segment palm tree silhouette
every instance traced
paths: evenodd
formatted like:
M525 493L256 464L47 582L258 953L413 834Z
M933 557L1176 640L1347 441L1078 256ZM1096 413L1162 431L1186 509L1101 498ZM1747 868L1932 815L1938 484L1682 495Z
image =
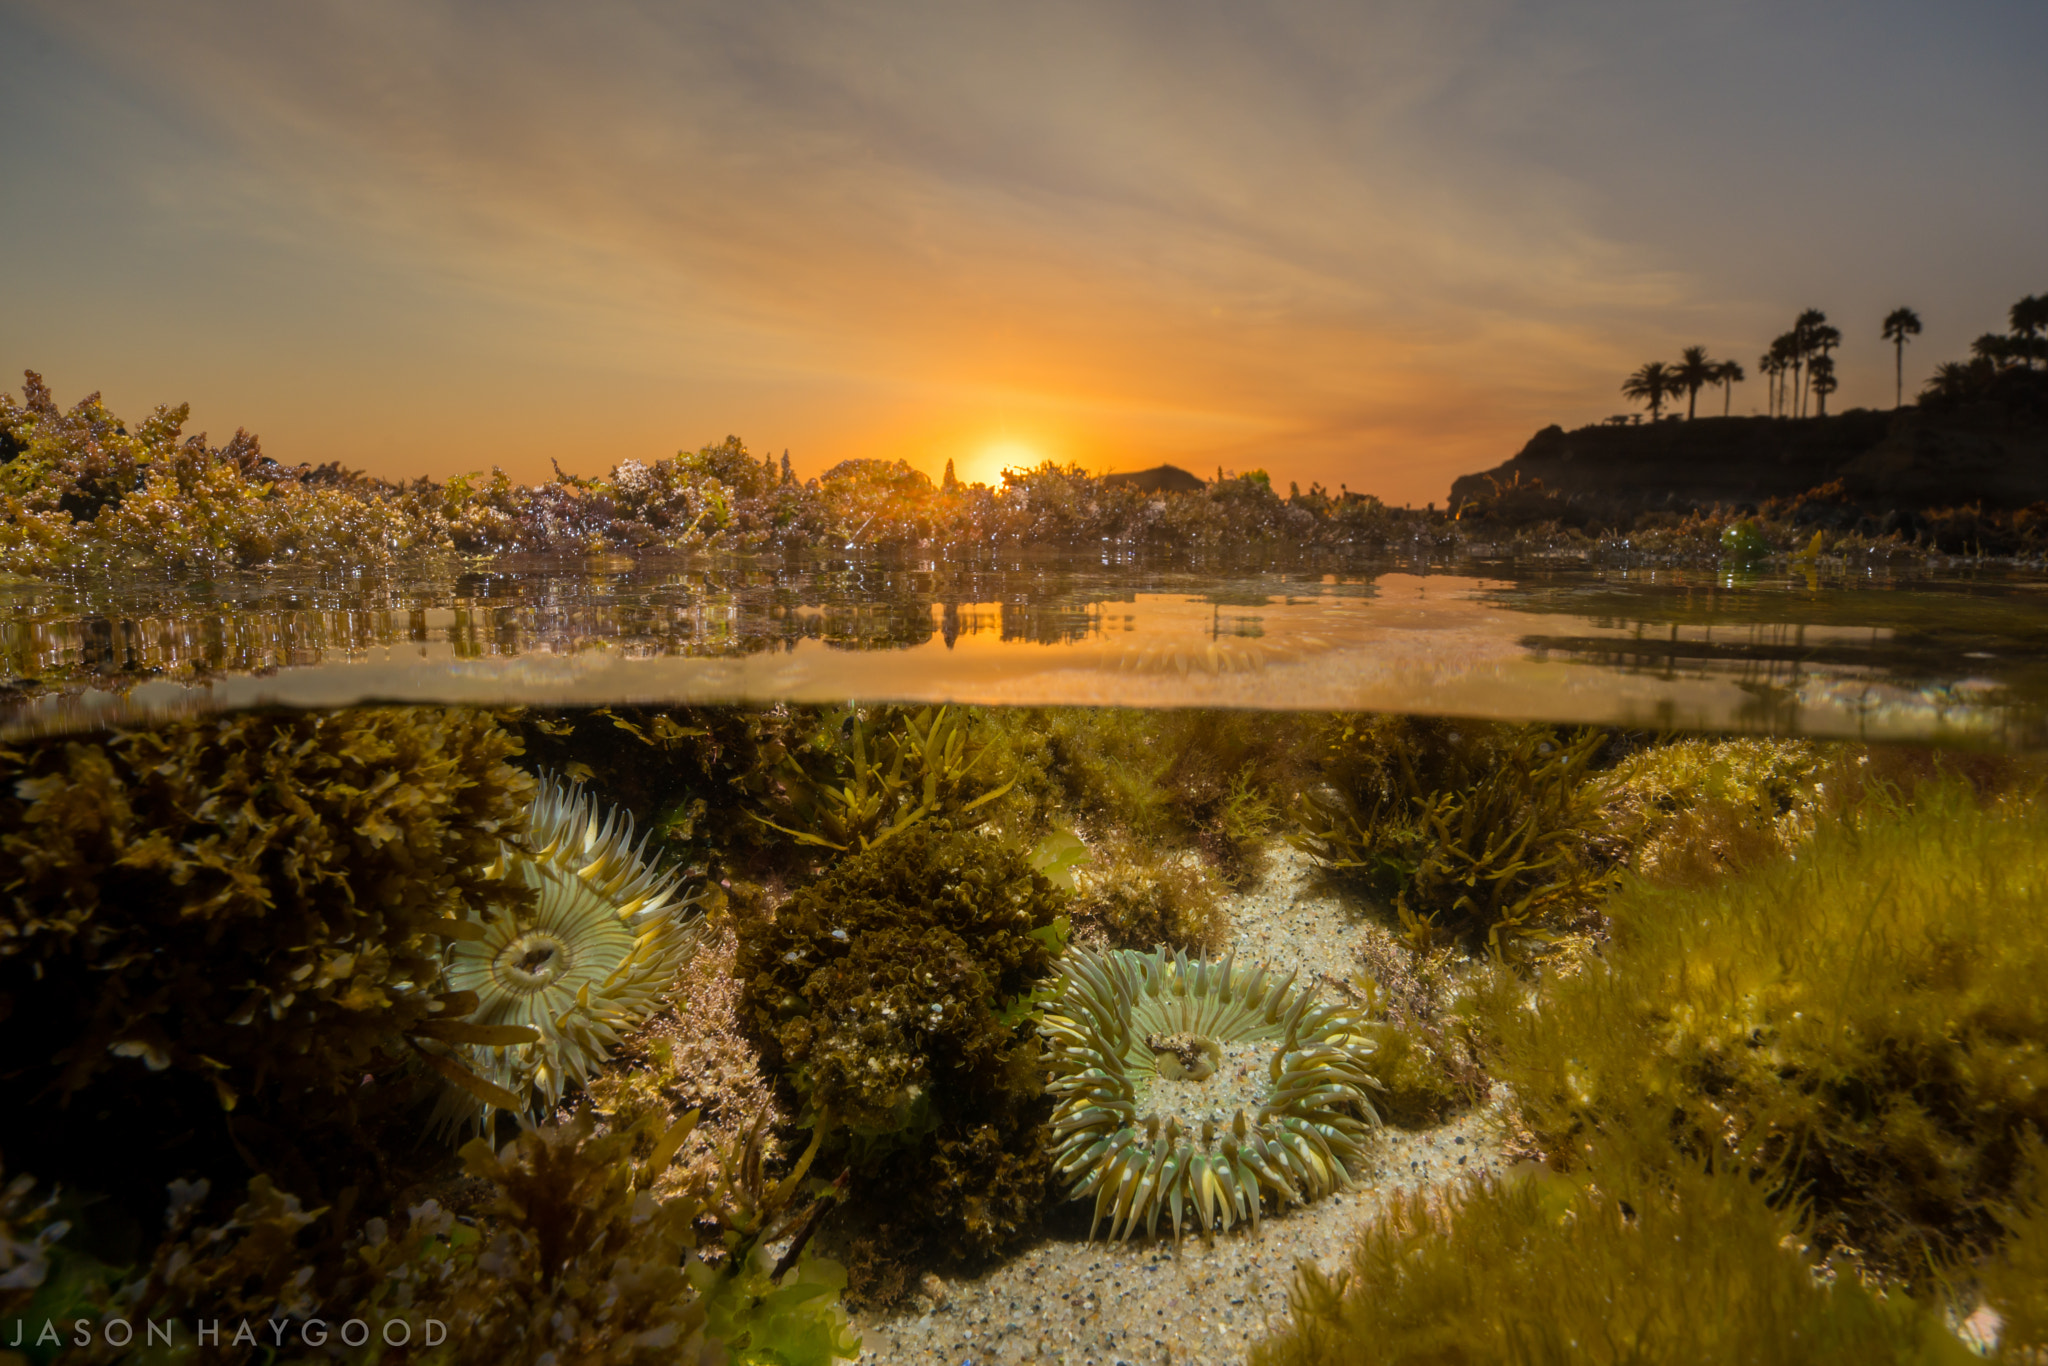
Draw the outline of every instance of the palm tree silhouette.
M1842 335L1838 329L1822 321L1813 325L1808 329L1807 340L1813 358L1808 362L1809 388L1814 386L1815 367L1822 361L1827 361L1826 371L1831 383L1830 392L1839 387L1839 382L1835 379L1831 351L1841 343ZM1816 415L1825 417L1825 396L1816 393L1820 400Z
M1960 399L1969 391L1978 374L1970 363L1952 361L1938 364L1934 374L1923 387L1923 395L1949 399Z
M1815 348L1812 336L1813 330L1826 324L1826 315L1819 310L1808 308L1799 313L1789 336L1793 363L1793 383L1791 396L1793 400L1794 416L1803 418L1805 389L1803 374L1807 360Z
M1798 355L1799 342L1795 333L1787 332L1774 339L1769 353L1773 362L1773 373L1778 377L1776 410L1778 417L1792 416L1793 391L1785 377L1788 373L1796 374L1795 361Z
M2024 351L2027 338L1995 333L1987 333L1981 335L1971 343L1972 356L2000 370L2017 366L2022 359L2028 359Z
M2017 351L2024 357L2027 368L2032 369L2036 358L2048 356L2048 339L2042 335L2048 332L2048 296L2029 295L2014 303L2009 310L2009 320Z
M1917 313L1910 308L1902 307L1894 310L1884 318L1881 336L1895 345L1895 408L1902 406L1902 381L1903 347L1909 337L1921 334L1923 324Z
M1671 373L1674 384L1674 396L1678 388L1684 388L1688 397L1688 421L1695 417L1697 394L1700 388L1712 381L1715 363L1709 359L1704 346L1688 346L1682 351L1680 363Z
M1724 388L1724 418L1729 415L1729 408L1732 397L1732 384L1745 381L1746 375L1742 366L1738 362L1731 359L1715 363L1712 368L1713 372L1709 382Z
M1826 400L1828 395L1836 391L1839 386L1832 357L1824 351L1812 358L1808 365L1808 380L1817 400L1816 416L1822 418L1826 417Z
M1645 364L1620 387L1626 398L1647 403L1653 423L1661 415L1661 406L1666 397L1675 397L1682 387L1671 369L1662 362L1653 361Z

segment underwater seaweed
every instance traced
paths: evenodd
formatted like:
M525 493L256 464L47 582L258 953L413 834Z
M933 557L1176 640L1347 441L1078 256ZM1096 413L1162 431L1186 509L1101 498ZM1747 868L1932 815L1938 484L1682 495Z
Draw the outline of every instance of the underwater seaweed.
M912 826L888 841L844 857L768 916L737 921L743 1012L749 1031L798 1099L801 1122L840 1131L853 1181L848 1198L868 1202L912 1244L927 1237L962 1255L987 1255L1036 1224L1050 1167L1043 1150L1043 1074L1029 1017L1032 993L1065 941L1067 895L1032 865L1028 851L980 831L954 829L941 818Z
M1849 1276L1821 1277L1805 1249L1796 1217L1768 1203L1768 1191L1741 1173L1686 1166L1652 1177L1609 1164L1578 1183L1553 1176L1494 1177L1395 1197L1353 1243L1346 1268L1329 1277L1303 1261L1290 1296L1290 1322L1251 1350L1251 1366L1352 1366L1413 1362L1688 1366L1693 1363L1968 1362L1978 1359L1946 1329L1940 1313L1905 1296L1875 1294Z
M992 714L987 724L996 735L1022 729L1044 746L1042 781L1067 816L1104 835L1120 831L1136 841L1171 841L1199 848L1234 880L1247 872L1253 855L1280 815L1274 794L1293 791L1312 771L1318 724L1295 714L1201 709L1056 708Z
M1647 1133L1675 1150L1720 1155L1776 1171L1813 1205L1815 1237L1860 1250L1878 1270L1916 1281L1935 1256L1962 1256L1997 1241L1999 1215L2019 1178L2023 1135L2048 1128L2041 1058L2048 1053L2048 1005L2037 988L2048 968L2048 813L2024 797L1983 804L1960 782L1923 786L1913 807L1869 797L1858 821L1827 823L1798 852L1700 889L1629 883L1608 905L1613 936L1599 961L1541 981L1533 999L1521 990L1476 998L1494 1075L1514 1087L1524 1120L1554 1162L1571 1163L1601 1134Z
M1077 934L1085 943L1100 940L1113 948L1139 948L1162 944L1203 954L1221 951L1231 934L1220 878L1193 853L1138 841L1114 828L1096 843L1091 862L1076 871L1072 914Z
M601 817L595 797L544 774L531 807L523 846L505 842L487 877L526 887L533 897L480 914L448 947L443 979L448 989L478 998L468 1023L481 1031L515 1027L535 1037L517 1042L477 1041L455 1045L472 1072L544 1115L555 1110L567 1086L585 1082L624 1033L651 1015L702 933L703 915L691 913L707 895L701 887L686 895L679 870L659 870L645 859L646 836L635 846L633 819L614 808ZM449 1092L439 1113L445 1127L460 1128L475 1120L487 1132L497 1104L458 1087Z
M1233 954L1219 963L1160 951L1096 953L1081 948L1067 955L1040 1019L1052 1072L1054 1162L1072 1182L1070 1198L1096 1197L1089 1237L1107 1214L1110 1238L1128 1238L1142 1221L1149 1237L1167 1212L1177 1240L1186 1216L1205 1234L1247 1220L1256 1228L1265 1197L1297 1205L1350 1186L1376 1115L1369 1097L1376 1037L1360 1013L1343 1005L1317 1005L1312 991L1294 991L1293 978L1269 983L1264 968L1236 974Z
M1609 821L1630 839L1632 869L1653 881L1693 886L1788 851L1809 839L1817 825L1849 792L1862 758L1860 748L1798 740L1681 738L1642 749L1619 762L1610 776Z
M971 713L944 706L915 713L880 710L873 719L892 723L875 735L870 758L869 716L856 706L827 719L811 745L785 755L780 771L790 809L784 818L801 829L756 815L754 820L805 845L838 853L875 848L930 817L943 817L957 829L977 825L994 813L984 809L1010 791L1016 778L999 783L976 774L993 750L969 740ZM816 774L802 763L802 755L816 755L825 771Z
M520 829L533 781L508 762L518 743L481 712L367 708L326 714L251 713L0 750L0 1015L36 1025L5 1029L0 1064L22 1106L9 1151L17 1162L66 1176L77 1155L62 1116L84 1115L90 1133L120 1133L131 1111L152 1116L145 1133L188 1134L192 1145L163 1172L134 1150L95 1176L157 1189L187 1161L233 1160L242 1139L220 1131L226 1111L251 1142L263 1117L289 1116L300 1133L346 1137L365 1101L364 1075L397 1076L440 1041L461 1036L474 1001L440 983L442 953L470 910L518 903L520 890L485 875L504 837Z
M2000 1318L1997 1336L2001 1359L2037 1362L2048 1349L2048 1147L2037 1134L2028 1134L2023 1145L2021 1175L2014 1180L2011 1198L1997 1213L2004 1237L1994 1253L1976 1271L1986 1305Z
M600 1134L585 1110L568 1120L526 1130L500 1150L477 1138L462 1150L467 1170L490 1194L478 1221L460 1220L431 1198L411 1206L403 1220L326 1218L258 1175L229 1220L213 1226L198 1222L204 1188L174 1189L169 1233L143 1270L107 1295L90 1319L143 1321L248 1320L260 1327L248 1343L221 1341L215 1359L234 1362L274 1359L273 1342L298 1347L309 1361L326 1355L305 1332L312 1321L440 1319L447 1331L438 1345L410 1335L398 1345L380 1334L380 1361L450 1363L585 1361L744 1366L826 1366L860 1352L836 1299L845 1277L835 1263L790 1251L778 1265L766 1248L810 1213L794 1203L795 1178L768 1185L747 1141L734 1143L717 1175L674 1186L663 1178L696 1123L694 1114L661 1131L640 1124ZM113 1361L125 1353L100 1333L78 1360ZM706 1227L714 1230L708 1257L702 1244Z
M756 877L783 871L785 839L753 817L778 797L789 751L816 742L826 714L818 708L779 703L769 707L609 707L572 711L516 709L500 713L502 723L519 735L532 762L589 784L623 807L645 817L651 849L675 864L704 870L715 881L736 873Z
M1607 737L1591 730L1567 738L1549 727L1382 716L1350 719L1330 745L1329 786L1304 792L1294 814L1301 828L1294 843L1329 870L1356 875L1393 904L1412 943L1425 948L1444 933L1497 954L1522 953L1554 942L1577 923L1612 884L1601 817L1601 785L1591 779Z

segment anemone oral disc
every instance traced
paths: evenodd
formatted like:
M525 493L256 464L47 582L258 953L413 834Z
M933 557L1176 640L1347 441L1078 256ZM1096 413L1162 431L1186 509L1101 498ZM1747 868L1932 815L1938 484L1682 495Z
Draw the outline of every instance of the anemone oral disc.
M443 983L450 991L474 991L480 1003L468 1020L479 1025L525 1025L542 1034L534 1043L509 1046L452 1045L456 1058L486 1080L525 1099L530 1110L553 1110L567 1087L585 1080L624 1030L657 1010L676 972L694 949L703 923L695 908L702 894L679 897L681 873L651 867L631 841L632 821L615 810L600 820L597 800L544 774L530 811L525 844L502 843L489 875L533 891L533 906L485 919L481 938L451 942L443 966ZM435 1110L435 1126L458 1134L475 1123L488 1127L493 1108L451 1088Z

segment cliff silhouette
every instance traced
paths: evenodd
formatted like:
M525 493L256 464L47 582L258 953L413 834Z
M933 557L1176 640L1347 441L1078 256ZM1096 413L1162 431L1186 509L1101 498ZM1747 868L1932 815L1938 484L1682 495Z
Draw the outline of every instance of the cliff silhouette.
M2017 508L2048 500L2048 370L2013 369L1990 391L1959 400L1928 401L1889 412L1855 409L1838 415L1806 418L1737 417L1590 426L1568 431L1554 424L1537 432L1518 454L1494 469L1461 477L1452 484L1450 506L1503 512L1524 504L1532 514L1555 516L1565 507L1576 524L1624 523L1643 512L1754 508L1772 500L1791 500L1831 485L1831 495L1871 511L1907 512L1980 503L1984 508Z

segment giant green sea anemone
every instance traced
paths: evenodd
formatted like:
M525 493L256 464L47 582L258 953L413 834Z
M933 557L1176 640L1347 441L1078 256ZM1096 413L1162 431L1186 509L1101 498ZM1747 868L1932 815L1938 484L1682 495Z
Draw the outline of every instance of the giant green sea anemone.
M488 876L519 882L536 893L530 906L501 910L480 922L480 932L449 947L445 975L448 990L476 992L480 1003L469 1019L479 1026L525 1026L539 1033L537 1041L506 1046L466 1045L463 1055L479 1076L544 1111L554 1109L567 1085L582 1082L626 1031L658 1009L665 991L698 939L703 917L691 912L703 894L681 895L681 872L656 868L644 855L645 839L635 846L631 817L615 809L601 817L596 799L545 775L532 805L526 846L504 845ZM451 1091L436 1117L449 1128L479 1118L487 1129L493 1105Z
M1368 1069L1375 1044L1363 1015L1351 1007L1318 1004L1312 991L1294 991L1294 976L1270 984L1264 966L1247 975L1235 971L1234 954L1219 963L1161 949L1151 952L1078 950L1066 958L1039 1026L1049 1045L1055 1165L1073 1181L1071 1197L1096 1196L1089 1237L1107 1214L1110 1237L1129 1237L1141 1219L1154 1235L1161 1210L1169 1211L1176 1237L1190 1211L1204 1234L1247 1218L1256 1228L1266 1193L1285 1204L1302 1204L1352 1184L1376 1115L1367 1093L1379 1084Z

